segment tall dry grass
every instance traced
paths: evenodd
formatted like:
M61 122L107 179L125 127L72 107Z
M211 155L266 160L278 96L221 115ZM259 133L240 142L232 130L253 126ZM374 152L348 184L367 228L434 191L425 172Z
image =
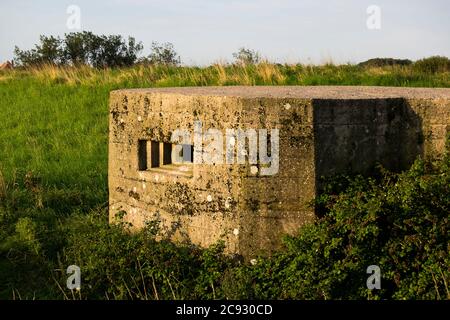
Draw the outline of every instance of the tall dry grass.
M218 63L206 67L150 65L139 64L132 67L117 69L95 69L89 66L65 67L50 65L43 65L25 70L18 69L0 72L0 81L11 81L19 77L29 77L45 84L61 84L71 86L83 85L94 86L107 86L115 88L126 87L155 87L178 86L197 86L254 85L372 85L395 86L446 87L450 87L450 72L428 73L423 73L409 66L364 67L356 65L336 65L329 61L321 65L285 64L275 64L266 60L254 65L245 65Z

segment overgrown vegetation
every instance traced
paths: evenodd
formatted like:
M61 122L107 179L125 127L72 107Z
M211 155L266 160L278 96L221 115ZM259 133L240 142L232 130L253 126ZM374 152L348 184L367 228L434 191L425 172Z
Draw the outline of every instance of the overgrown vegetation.
M317 223L306 228L297 236L286 238L285 248L271 257L258 259L256 265L244 264L222 254L220 244L206 250L154 241L154 229L148 228L139 233L130 234L120 225L107 225L107 169L108 97L110 90L129 87L206 85L346 84L450 87L449 71L421 72L413 66L366 67L349 65L333 66L278 65L263 62L252 65L216 65L203 68L166 65L140 65L123 69L94 69L87 66L73 67L58 67L47 65L36 68L0 72L0 224L0 298L111 299L118 298L165 299L198 298L303 298L336 299L346 298L449 299L449 242L450 183L449 156L437 163L428 163L418 160L409 171L401 174L390 173L380 169L372 177L339 177L330 182L328 189L316 202L327 213ZM72 264L80 265L82 272L82 292L70 292L65 287L65 269ZM365 290L366 267L372 264L380 265L382 272L382 291Z
M450 59L446 57L438 56L432 56L434 57L425 58L417 61L414 65L415 69L419 71L419 72L430 73L446 72L450 72Z

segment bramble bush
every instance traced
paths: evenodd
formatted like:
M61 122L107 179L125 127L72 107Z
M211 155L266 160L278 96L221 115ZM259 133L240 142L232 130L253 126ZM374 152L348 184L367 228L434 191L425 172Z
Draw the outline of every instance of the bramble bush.
M255 298L331 299L450 299L448 287L450 276L450 238L449 227L450 199L450 164L448 156L439 166L428 164L418 159L409 171L398 175L379 168L379 177L364 178L360 176L355 178L344 177L334 180L329 186L328 192L317 198L317 204L326 208L326 214L314 224L303 229L298 236L286 238L286 248L270 259L262 260L261 264L255 268L249 268L249 272L253 273ZM367 278L366 269L369 265L378 265L381 269L381 290L368 290L365 283ZM271 284L267 279L276 280Z

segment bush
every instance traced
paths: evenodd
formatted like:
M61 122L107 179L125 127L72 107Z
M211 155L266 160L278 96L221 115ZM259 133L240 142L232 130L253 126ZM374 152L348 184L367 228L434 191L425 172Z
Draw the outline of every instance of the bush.
M347 177L336 179L329 186L328 192L317 198L317 205L326 207L327 213L316 223L303 229L298 236L286 238L286 249L270 259L264 259L255 267L249 267L247 272L242 272L251 279L246 281L253 283L252 296L264 299L282 298L301 299L450 299L450 293L447 285L450 281L450 235L449 228L450 198L450 157L448 156L438 165L433 165L418 159L408 172L400 174L389 173L381 168L378 177L365 178L360 176L351 179ZM367 290L366 285L366 268L371 265L378 265L381 269L381 290Z
M152 42L151 51L150 55L148 57L141 60L141 63L146 63L156 65L178 66L181 62L181 60L174 48L173 44L169 43L160 44L156 42Z
M121 299L210 299L216 298L215 287L219 288L218 280L221 276L221 271L227 268L226 258L222 255L223 245L219 244L206 250L202 250L189 246L177 246L167 240L155 241L154 232L150 227L155 225L150 223L147 228L137 233L129 233L126 226L122 223L115 225L109 225L99 216L92 215L88 221L85 216L76 216L69 222L67 230L67 243L60 261L60 270L65 270L66 266L73 264L77 265L81 268L84 285L82 291L82 296L97 299L104 299L108 298ZM61 274L60 282L64 284L65 274Z
M233 57L235 58L235 63L242 65L251 65L256 64L260 62L260 54L256 51L242 47L238 51L238 52L233 53Z
M376 67L395 66L407 66L412 64L412 61L407 59L403 59L385 58L374 58L360 63L357 65L364 67Z
M432 57L426 58L419 60L414 63L414 68L419 71L421 72L428 73L449 72L450 70L450 59L446 57L440 56L434 56Z

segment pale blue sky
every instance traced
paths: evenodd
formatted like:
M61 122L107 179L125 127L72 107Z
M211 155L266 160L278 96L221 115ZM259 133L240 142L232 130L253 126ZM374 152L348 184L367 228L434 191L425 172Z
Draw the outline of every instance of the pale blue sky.
M71 31L65 26L68 16L66 12L68 5L78 5L81 10L81 30L89 30L99 34L115 34L130 35L143 42L145 47L144 54L148 54L151 41L172 42L186 64L206 64L220 60L232 61L232 53L242 46L258 50L264 57L281 62L323 63L331 59L336 63L357 62L374 57L390 57L416 59L432 55L450 55L450 1L446 0L390 0L233 0L51 0L0 0L0 61L12 58L14 44L23 49L29 49L37 42L40 34L51 35L61 35ZM369 5L378 5L381 9L381 30L369 30L366 26L367 15L366 10Z

